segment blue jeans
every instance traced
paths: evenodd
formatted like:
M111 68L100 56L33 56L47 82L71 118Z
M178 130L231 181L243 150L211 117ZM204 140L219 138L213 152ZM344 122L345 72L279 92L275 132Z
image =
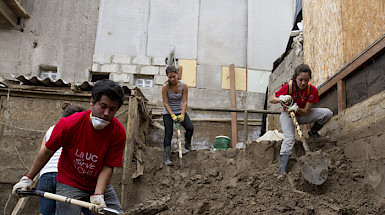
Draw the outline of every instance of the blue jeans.
M93 191L89 191L77 188L63 184L59 183L57 185L57 194L60 195L75 199L81 200L83 201L90 202L90 196L95 192ZM121 212L123 212L117 195L112 185L110 184L109 184L106 189L105 194L104 192L104 197L107 207L115 209ZM57 211L57 215L79 215L81 211L81 207L74 205L68 204L63 202L57 201L56 203Z
M56 193L57 183L56 179L57 173L58 172L49 172L42 175L39 180L38 187L39 190L55 194ZM39 196L39 213L43 215L50 215L55 214L56 208L56 202L57 201L42 197ZM92 215L92 214L88 209L84 208L83 207L81 211L82 211L84 215Z

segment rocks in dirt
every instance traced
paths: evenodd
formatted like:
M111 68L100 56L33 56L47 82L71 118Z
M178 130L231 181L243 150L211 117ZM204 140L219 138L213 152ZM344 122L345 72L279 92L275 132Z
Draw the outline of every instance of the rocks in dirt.
M167 201L171 200L169 195L158 199L149 200L139 204L134 208L124 213L126 215L152 215L157 214L163 211L168 210L169 206L168 208Z

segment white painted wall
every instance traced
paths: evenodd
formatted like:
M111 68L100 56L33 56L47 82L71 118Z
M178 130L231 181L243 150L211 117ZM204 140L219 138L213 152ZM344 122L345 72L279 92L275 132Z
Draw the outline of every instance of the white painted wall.
M148 26L149 8L150 0L100 0L99 14L99 18L95 46L95 55L110 55L115 54L133 56L146 56L147 38Z
M248 17L247 66L248 68L260 70L267 70L271 71L273 66L273 62L284 53L293 24L295 9L295 0L248 0Z
M97 34L95 45L95 55L157 56L167 57L171 45L176 45L176 57L184 59L197 59L198 65L208 65L227 66L232 63L239 67L265 71L272 69L273 62L284 52L292 26L295 9L295 0L214 0L210 1L188 0L144 0L140 1L136 0L100 0L100 10Z
M269 79L271 72L267 71L261 71L248 69L247 72L247 91L250 92L266 93L266 91L269 81Z
M148 35L147 56L167 56L172 45L176 46L175 56L178 58L187 59L197 59L197 34L198 30L199 0L164 0L160 1L151 1L150 8L150 13Z
M228 66L233 63L237 67L246 67L247 18L247 0L218 0L216 1L201 1L201 6L199 26L198 47L198 64Z

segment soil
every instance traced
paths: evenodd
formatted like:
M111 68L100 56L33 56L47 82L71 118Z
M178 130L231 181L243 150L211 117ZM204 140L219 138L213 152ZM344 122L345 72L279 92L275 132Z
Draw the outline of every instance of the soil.
M176 153L171 156L175 166L168 167L163 164L163 152L153 147L146 147L142 149L144 154L144 174L135 180L133 186L128 205L130 209L124 214L248 214L320 214L324 215L335 214L384 214L385 210L381 199L367 179L368 173L367 163L359 159L355 160L350 160L345 156L342 148L337 144L319 144L311 146L311 151L320 149L325 153L328 165L328 177L322 185L311 184L304 179L301 173L300 165L301 149L297 155L291 156L287 175L278 175L278 159L274 158L262 169L255 152L257 142L248 143L246 149L231 149L213 152L206 150L192 151L183 156L183 162L181 166Z

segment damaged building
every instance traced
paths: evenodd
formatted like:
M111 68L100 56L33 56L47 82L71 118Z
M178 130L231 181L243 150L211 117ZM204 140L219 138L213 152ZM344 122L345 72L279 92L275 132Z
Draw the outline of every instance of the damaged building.
M70 103L88 108L92 89L96 81L107 78L121 84L126 94L126 100L115 116L125 128L127 136L123 167L115 170L112 180L125 214L374 214L385 213L384 195L385 181L383 146L385 111L385 60L385 6L383 0L359 1L352 0L324 1L297 0L255 1L224 0L220 1L178 1L92 0L80 1L5 0L0 3L0 127L1 163L0 188L2 192L0 208L6 214L38 214L38 199L34 197L20 199L11 195L11 188L30 167L38 151L45 131L59 120L63 104ZM258 141L268 131L281 131L280 120L281 105L268 103L268 98L292 77L295 68L302 63L308 64L313 71L311 84L318 88L320 100L316 107L328 107L333 113L333 117L319 133L336 141L318 144L309 142L310 151L321 150L326 154L328 177L323 185L312 185L301 176L301 157L306 153L299 142L295 145L288 176L283 180L278 178L279 152L282 139ZM163 146L164 130L162 115L163 105L161 89L167 78L165 70L173 49L176 64L180 72L180 78L188 85L189 93L187 110L194 125L193 150L183 156L183 161L179 165L178 140L176 129L172 139L172 159L176 165L172 167L166 166L163 159ZM219 135L230 138L228 150L214 150L214 143ZM300 127L306 133L311 125L305 124Z

